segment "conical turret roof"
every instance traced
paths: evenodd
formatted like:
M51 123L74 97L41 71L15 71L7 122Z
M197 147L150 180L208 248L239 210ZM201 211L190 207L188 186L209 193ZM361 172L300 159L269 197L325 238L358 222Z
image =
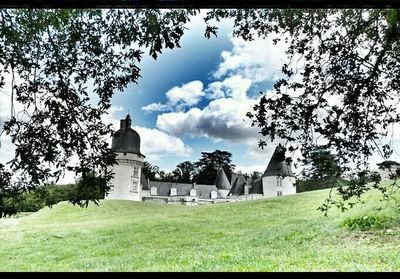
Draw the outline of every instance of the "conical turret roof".
M227 177L222 167L218 170L216 178L214 182L214 184L217 188L218 189L228 190L231 189L231 186Z
M291 167L291 163L292 161L290 157L286 158L285 156L286 148L279 144L276 148L266 169L262 177L267 176L293 176L293 173Z
M247 182L245 177L241 174L236 178L236 179L233 184L232 187L229 192L228 195L243 195L244 193L244 186L245 186Z

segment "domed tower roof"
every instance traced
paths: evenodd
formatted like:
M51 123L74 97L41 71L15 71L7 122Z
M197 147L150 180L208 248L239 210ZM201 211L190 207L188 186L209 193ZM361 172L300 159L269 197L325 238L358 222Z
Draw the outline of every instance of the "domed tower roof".
M112 144L111 148L114 152L127 153L131 153L139 155L144 156L140 151L140 136L136 131L131 128L131 118L129 114L125 118L120 120L120 129L114 133L112 140Z
M292 160L290 157L286 158L285 156L286 148L279 144L276 148L266 169L263 175L263 177L268 176L294 176L291 166Z

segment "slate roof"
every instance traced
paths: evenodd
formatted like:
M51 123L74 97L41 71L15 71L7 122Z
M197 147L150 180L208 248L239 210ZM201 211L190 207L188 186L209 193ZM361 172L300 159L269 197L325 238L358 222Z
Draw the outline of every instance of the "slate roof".
M218 170L217 175L217 176L214 182L214 185L219 189L230 190L231 188L231 186L227 177L222 167Z
M190 190L193 189L193 184L187 183L164 182L158 181L149 181L148 188L157 187L157 196L170 196L170 192L171 188L177 188L177 196L190 196ZM196 191L196 195L197 197L206 199L211 198L211 191L217 191L217 197L220 198L222 197L215 185L210 185L196 184L194 188Z
M263 194L262 181L262 179L256 179L251 182L251 187L249 191L250 194Z
M131 128L131 119L129 113L124 120L123 118L120 122L120 129L113 134L111 149L115 152L126 153L132 153L137 154L141 156L145 156L140 152L140 136L136 131Z
M292 176L294 175L291 168L291 158L285 158L285 154L286 148L279 144L276 148L266 169L262 177L267 176L276 176L280 175L285 176Z
M215 191L217 192L217 196L218 198L222 198L222 197L217 188L215 185L210 185L196 184L195 188L196 190L196 195L200 198L207 199L211 198L211 191Z
M244 193L244 187L246 184L246 180L245 178L241 173L236 179L233 184L228 194L228 196L231 195L243 195Z

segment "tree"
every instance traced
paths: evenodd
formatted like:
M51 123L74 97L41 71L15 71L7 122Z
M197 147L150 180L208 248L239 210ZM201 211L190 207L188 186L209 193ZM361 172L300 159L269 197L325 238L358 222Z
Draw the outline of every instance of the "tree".
M195 168L192 162L188 161L184 161L186 162L179 163L176 167L176 168L173 172L174 178L175 176L175 181L181 183L191 183L194 175Z
M258 179L262 177L262 173L257 171L253 171L250 176L251 179L254 180Z
M142 171L146 179L153 180L153 181L156 180L156 176L160 173L160 171L159 167L150 163L146 161L145 160L142 167Z
M200 184L213 184L216 177L218 169L222 167L226 173L227 177L231 177L235 167L235 165L231 163L231 158L232 154L227 151L222 151L218 149L212 152L201 152L202 156L199 161L194 163L194 165L197 169L195 177L193 180Z
M328 188L339 186L342 181L340 168L336 159L334 155L330 151L323 148L317 147L311 154L310 160L304 161L308 168L303 169L303 175L305 179L298 180L296 188L297 192L309 191L312 190Z
M303 10L239 9L226 10L216 9L207 14L206 20L209 24L206 30L206 37L217 33L217 27L210 24L211 19L234 18L234 35L250 41L256 36L263 37L271 36L275 43L281 41L287 43L287 60L282 67L283 77L276 81L273 94L263 95L253 111L248 113L253 125L259 127L263 139L258 143L262 147L277 139L284 142L290 152L299 149L304 158L310 158L315 147L321 145L337 154L338 163L342 171L353 178L354 183L337 189L343 201L335 201L329 197L321 208L324 212L333 204L344 210L349 207L345 204L353 197L360 197L371 188L377 188L388 198L387 188L381 187L378 180L370 188L364 178L369 172L368 160L375 151L387 160L392 152L390 137L394 124L399 123L400 115L398 106L400 83L400 11L396 9L381 9L377 10L356 9L324 10L312 9Z
M140 70L137 66L143 55L143 50L148 49L151 56L156 59L163 49L180 47L179 42L184 30L184 25L196 11L192 10L160 10L156 9L104 10L42 10L30 9L10 10L2 9L0 13L0 88L4 88L7 75L11 77L11 87L7 88L12 104L9 118L3 123L1 132L10 136L16 148L14 157L8 164L0 166L0 216L13 212L12 203L3 204L3 199L10 197L16 198L29 189L34 189L50 180L57 181L64 170L74 171L77 176L82 176L89 169L94 171L107 183L92 187L107 193L110 187L109 183L112 175L110 166L115 163L115 155L109 148L106 140L112 133L111 127L104 124L101 119L111 106L111 97L116 90L123 91L131 82L136 82L140 76ZM78 159L78 164L72 164L70 159L75 155ZM86 205L88 200L76 201L80 205Z

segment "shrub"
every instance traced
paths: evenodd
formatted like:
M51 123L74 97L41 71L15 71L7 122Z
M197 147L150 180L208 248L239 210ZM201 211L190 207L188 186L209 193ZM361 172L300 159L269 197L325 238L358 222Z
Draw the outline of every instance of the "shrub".
M341 224L341 226L347 227L352 230L358 230L365 231L375 229L384 229L389 227L392 226L393 222L393 217L387 215L369 214L364 216L349 218L345 219Z

